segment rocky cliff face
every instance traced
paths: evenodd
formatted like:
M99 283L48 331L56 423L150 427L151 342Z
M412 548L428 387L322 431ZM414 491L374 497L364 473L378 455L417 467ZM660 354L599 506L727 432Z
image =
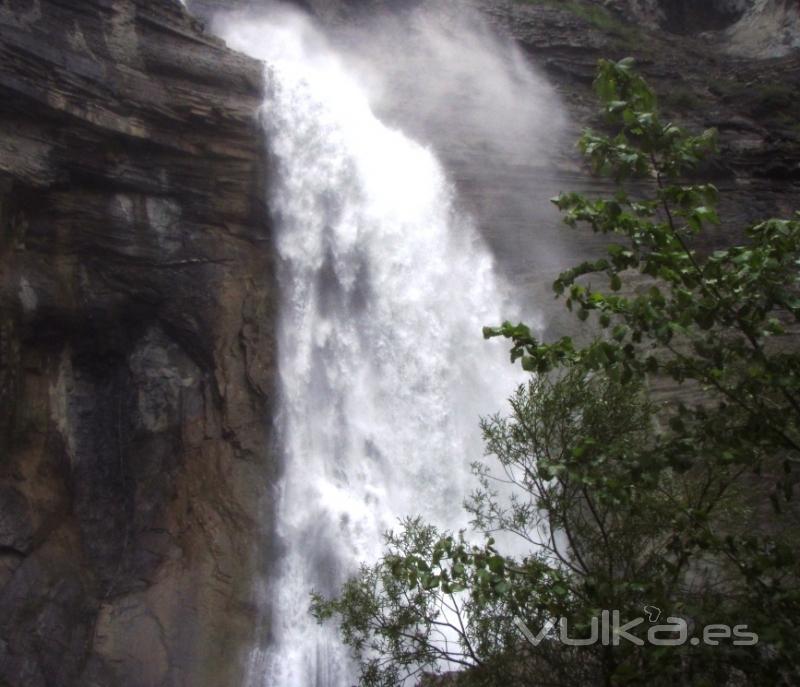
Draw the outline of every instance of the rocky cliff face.
M235 685L255 623L250 597L268 462L272 361L273 268L263 190L265 172L259 131L253 116L260 102L261 66L227 50L174 0L8 0L0 4L0 648L0 685L7 687L206 685Z
M786 56L760 59L731 56L722 33L674 32L643 18L641 6L650 4L675 12L686 4L676 0L662 0L658 3L629 0L566 5L540 0L472 0L499 28L515 37L537 65L544 69L561 94L569 111L574 135L587 124L601 126L596 116L596 101L590 88L598 58L635 57L638 66L660 96L660 105L667 115L695 129L715 127L720 131L721 149L711 169L704 170L734 195L743 194L747 198L734 218L744 222L771 213L786 214L797 206L800 177L800 111L795 94L800 86L800 52L791 49ZM745 3L732 0L726 4L720 1L720 6L741 8L744 19L767 6L754 0ZM800 23L791 30L792 40L800 39ZM565 150L563 168L568 169L570 154ZM768 7L782 9L782 0L776 0ZM585 168L578 173L585 178ZM715 3L703 4L706 9Z
M689 35L703 34L705 40L711 40L719 44L725 52L734 55L760 58L783 57L800 48L800 5L792 0L708 0L700 3L693 0L612 0L605 4L623 16L627 15L651 27L678 34Z

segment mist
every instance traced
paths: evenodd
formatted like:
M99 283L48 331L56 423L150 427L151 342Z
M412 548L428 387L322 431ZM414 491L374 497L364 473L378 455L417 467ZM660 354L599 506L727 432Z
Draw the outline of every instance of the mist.
M474 217L504 273L527 283L548 277L570 261L570 247L560 231L560 219L548 200L562 189L555 162L571 149L574 132L569 132L567 115L554 87L508 35L492 25L467 3L450 0L430 0L393 10L373 11L355 21L334 24L324 29L324 40L334 49L343 66L364 92L378 118L435 150L457 188L462 208ZM235 16L244 23L263 20L296 26L311 19L301 10L287 3L265 2L254 9L215 19L215 30L219 35Z

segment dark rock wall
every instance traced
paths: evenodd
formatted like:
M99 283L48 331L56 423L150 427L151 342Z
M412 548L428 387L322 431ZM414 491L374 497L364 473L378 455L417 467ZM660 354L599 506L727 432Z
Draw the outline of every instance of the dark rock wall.
M0 680L3 687L235 685L256 624L251 595L265 504L272 377L273 268L264 192L265 172L259 128L254 119L262 86L261 65L230 52L184 12L177 0L12 0L0 3Z
M599 58L618 59L633 55L640 70L657 92L664 115L697 132L714 126L720 133L720 151L699 174L717 185L722 191L724 224L705 236L712 245L739 239L748 224L770 216L790 216L800 205L800 102L792 94L800 92L800 51L781 58L763 59L741 58L728 55L722 38L709 35L702 37L672 35L640 21L635 14L621 9L638 0L614 0L617 11L608 10L605 3L586 3L599 7L593 14L547 2L522 2L518 0L472 0L500 30L510 33L555 85L570 116L571 129L566 145L551 165L559 189L606 193L610 187L602 180L591 176L572 145L584 126L603 127L591 86ZM576 243L579 250L595 248L583 233Z

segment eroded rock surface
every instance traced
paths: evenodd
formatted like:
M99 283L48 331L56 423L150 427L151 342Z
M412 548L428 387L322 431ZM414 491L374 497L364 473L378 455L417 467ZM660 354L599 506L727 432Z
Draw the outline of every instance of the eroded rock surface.
M251 599L266 481L270 470L268 433L273 369L272 353L273 269L264 192L263 142L253 115L261 101L262 66L227 50L174 0L6 0L0 4L0 685L5 687L235 685L256 624Z

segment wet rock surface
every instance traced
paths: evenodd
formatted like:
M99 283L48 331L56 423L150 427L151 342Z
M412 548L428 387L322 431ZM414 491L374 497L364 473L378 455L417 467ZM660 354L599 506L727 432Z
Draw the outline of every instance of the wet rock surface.
M800 91L800 52L769 59L743 58L729 55L720 36L681 36L668 33L645 21L631 7L633 0L608 3L588 3L594 10L582 11L548 2L522 2L515 0L474 0L476 4L500 30L509 32L548 75L570 114L571 131L556 161L556 179L559 189L606 193L609 187L601 180L591 177L572 146L583 126L603 127L591 85L598 59L634 56L640 70L657 92L665 115L697 132L714 126L720 133L720 151L700 173L721 188L725 224L707 237L710 244L734 241L749 223L771 216L787 216L800 207L800 138L798 101L791 94Z
M270 461L268 434L272 388L273 265L264 192L266 170L260 131L253 115L261 101L262 66L228 50L176 1L94 0L80 3L11 0L0 7L0 686L19 687L74 685L236 685L256 623L251 597Z

